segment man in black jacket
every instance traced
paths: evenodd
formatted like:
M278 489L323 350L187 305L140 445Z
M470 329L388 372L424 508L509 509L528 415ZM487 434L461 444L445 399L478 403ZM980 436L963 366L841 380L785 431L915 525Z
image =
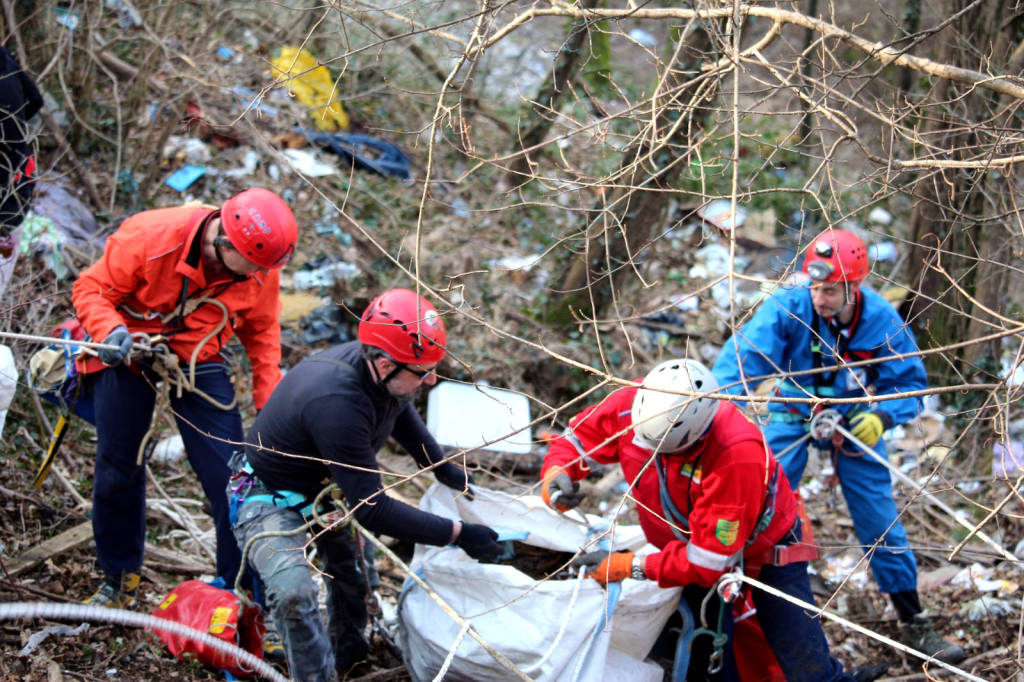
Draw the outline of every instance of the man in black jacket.
M431 304L408 289L392 289L374 299L359 321L359 340L338 346L306 359L284 376L250 430L244 450L233 463L235 474L227 490L237 514L233 527L240 548L251 542L247 559L263 581L269 613L283 640L292 677L301 682L322 682L345 672L369 653L362 633L367 621L368 571L357 541L345 527L314 536L328 589L329 632L319 618L316 589L305 553L306 533L298 532L312 513L310 505L328 482L335 482L356 519L369 530L407 541L435 545L456 544L477 560L494 560L501 551L496 532L486 526L455 521L420 511L384 494L376 453L391 436L423 467L430 467L439 482L471 496L469 474L443 459L441 448L427 430L411 402L422 386L436 383L436 367L445 354L445 330L441 318Z
M28 122L42 107L43 99L34 82L5 48L0 47L0 294L2 294L17 256L17 244L20 235L18 229L30 204L34 186L33 177L35 162L32 152Z

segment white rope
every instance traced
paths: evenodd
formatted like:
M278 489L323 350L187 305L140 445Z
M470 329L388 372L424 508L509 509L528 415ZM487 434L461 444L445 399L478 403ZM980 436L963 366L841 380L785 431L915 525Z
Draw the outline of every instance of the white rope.
M741 581L816 614L823 616L844 626L892 647L950 671L963 676L963 678L977 682L988 682L982 678L977 677L965 671L868 629L809 603L794 597L775 588L740 573L724 574L723 579Z
M13 602L0 604L0 620L32 618L43 618L53 620L69 620L83 622L95 620L129 626L161 630L186 637L234 657L247 669L275 682L290 682L287 678L256 656L228 642L221 640L177 622L154 617L148 614L84 604L67 604L48 602Z
M556 637L548 651L535 663L523 669L524 673L531 674L538 670L542 666L555 650L559 644L565 632L570 621L572 612L580 590L583 583L586 579L586 568L581 566L579 570L576 582L574 586L570 601L565 613L565 618Z
M432 682L441 682L444 678L450 666L454 659L456 651L470 628L470 621L464 622L437 675L433 678Z

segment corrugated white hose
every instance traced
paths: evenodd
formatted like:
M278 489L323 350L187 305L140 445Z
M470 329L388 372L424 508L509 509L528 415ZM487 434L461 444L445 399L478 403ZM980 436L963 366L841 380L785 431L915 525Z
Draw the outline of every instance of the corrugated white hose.
M977 677L965 671L868 629L809 603L794 597L764 583L740 573L733 572L724 575L718 581L741 581L801 607L811 613L815 613L899 650L917 657L925 661L960 675L964 678L976 682L987 682L982 678Z
M71 604L47 602L13 602L0 604L0 620L43 618L52 620L99 621L134 627L139 627L160 630L187 637L236 658L240 663L260 676L275 682L289 682L289 680L272 667L256 656L234 645L179 623L158 618L148 614L84 604Z

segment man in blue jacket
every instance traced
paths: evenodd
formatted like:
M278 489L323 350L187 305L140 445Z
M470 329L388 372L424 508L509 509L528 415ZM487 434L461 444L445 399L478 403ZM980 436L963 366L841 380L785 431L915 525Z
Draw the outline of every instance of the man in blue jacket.
M747 323L727 341L712 370L725 392L751 394L765 376L782 374L772 393L779 398L847 398L890 395L927 388L927 376L912 334L894 308L875 291L862 284L869 271L866 245L854 234L844 230L830 228L811 241L802 270L811 279L810 286L783 287L765 301ZM861 545L871 553L870 567L881 591L889 594L899 618L905 644L951 664L964 659L964 651L941 637L922 613L917 590L917 565L892 495L890 471L848 441L835 446L829 442L820 445L831 451L834 466ZM809 420L823 407L801 403L769 402L765 434L770 447L795 488L799 484L807 461ZM885 441L880 437L888 428L913 420L922 409L919 398L909 397L831 406L843 414L848 429L858 440L885 457ZM882 358L887 360L841 369L837 365Z

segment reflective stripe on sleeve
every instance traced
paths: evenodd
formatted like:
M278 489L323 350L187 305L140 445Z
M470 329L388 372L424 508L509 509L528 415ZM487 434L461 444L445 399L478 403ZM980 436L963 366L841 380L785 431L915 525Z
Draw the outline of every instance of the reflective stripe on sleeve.
M687 544L687 558L691 564L711 570L719 571L723 571L738 563L743 551L741 550L731 555L723 555L699 547L692 542Z

